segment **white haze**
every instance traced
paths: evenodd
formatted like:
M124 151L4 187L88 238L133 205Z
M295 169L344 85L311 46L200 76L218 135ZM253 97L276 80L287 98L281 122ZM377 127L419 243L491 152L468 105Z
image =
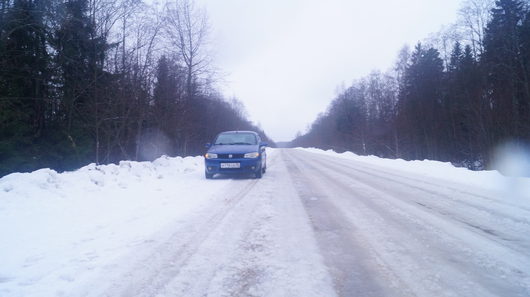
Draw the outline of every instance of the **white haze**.
M379 1L337 0L322 1L310 0L279 0L259 1L237 0L198 0L199 4L207 10L212 30L212 43L216 56L217 67L227 74L225 81L221 83L224 94L229 97L235 96L245 103L251 120L259 124L276 141L292 140L298 130L303 133L319 112L323 112L335 95L338 86L350 84L353 80L369 74L374 69L386 70L392 67L398 51L405 44L412 45L439 30L441 26L455 21L461 0L383 0Z
M499 145L495 151L492 168L496 169L503 174L507 176L518 177L530 177L530 152L529 148L521 145L514 142L506 142L506 143Z

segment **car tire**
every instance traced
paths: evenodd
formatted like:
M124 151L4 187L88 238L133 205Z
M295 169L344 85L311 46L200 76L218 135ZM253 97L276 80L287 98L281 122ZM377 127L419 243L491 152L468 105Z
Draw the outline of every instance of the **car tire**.
M208 179L212 179L213 178L213 174L211 173L209 173L205 172L205 178Z
M261 168L260 170L258 170L255 174L255 178L260 179L262 178L263 172Z
M265 165L262 170L262 173L265 173L267 168L266 165Z

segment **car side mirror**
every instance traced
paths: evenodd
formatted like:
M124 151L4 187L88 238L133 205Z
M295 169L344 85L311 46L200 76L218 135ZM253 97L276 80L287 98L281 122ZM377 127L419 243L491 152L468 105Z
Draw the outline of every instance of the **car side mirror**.
M261 142L260 146L262 147L267 146L268 146L268 143L266 142Z
M205 148L209 149L211 147L211 143L206 143L205 146Z

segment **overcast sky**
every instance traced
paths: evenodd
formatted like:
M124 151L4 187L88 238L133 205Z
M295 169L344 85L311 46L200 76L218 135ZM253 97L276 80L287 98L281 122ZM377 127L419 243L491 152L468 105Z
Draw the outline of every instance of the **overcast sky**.
M392 67L398 52L405 44L412 46L439 30L442 25L447 25L455 21L462 0L320 0L197 0L200 5L206 8L212 32L211 37L215 55L215 64L224 74L220 87L226 97L238 97L245 105L250 119L261 126L270 137L277 141L285 141L293 139L297 131L304 132L320 112L324 111L335 96L337 88L342 85L348 85L354 80L367 75L373 70L386 70Z

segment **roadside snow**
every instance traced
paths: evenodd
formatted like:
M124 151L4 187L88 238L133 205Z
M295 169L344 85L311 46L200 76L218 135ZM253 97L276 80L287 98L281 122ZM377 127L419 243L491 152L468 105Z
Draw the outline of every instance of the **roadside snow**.
M527 214L530 209L530 178L508 178L495 171L476 172L441 162L392 160L319 150L298 148L321 156L295 151L269 150L268 170L263 179L204 179L202 157L173 158L162 157L152 162L121 162L116 165L96 166L92 164L72 172L58 173L47 168L30 173L16 173L0 178L0 296L167 296L182 295L205 296L253 295L260 296L333 296L330 274L356 267L355 257L346 262L333 246L338 242L361 250L366 242L347 237L372 238L372 245L392 264L403 266L400 259L408 259L411 265L422 265L422 252L427 249L435 258L442 247L440 262L461 267L453 260L457 256L465 263L469 257L465 252L453 256L454 245L443 246L448 239L461 242L466 251L482 251L476 245L492 246L484 250L504 264L496 266L525 276L527 242L521 234L528 234ZM434 239L425 242L426 246L441 246L437 249L416 246L420 240L407 230L420 230L414 224L429 227L421 234ZM385 254L388 243L385 236L402 245L405 257L394 257L394 253ZM333 264L328 272L316 241L324 242L324 259ZM338 220L337 209L343 213L344 220ZM412 284L419 275L407 276ZM472 259L480 261L483 251ZM333 278L333 282L340 284L345 280ZM447 237L439 243L440 233ZM428 264L425 271L434 273ZM368 267L373 274L377 267ZM511 277L518 281L522 276Z
M101 278L108 264L145 246L154 244L150 236L176 220L182 219L207 202L215 192L226 184L228 180L218 180L209 184L207 188L200 185L203 181L203 157L170 158L164 156L152 162L135 162L125 161L115 164L99 166L92 164L72 172L59 173L50 169L43 169L30 173L14 173L0 179L0 296L54 296L67 295L91 278Z
M0 296L205 296L256 295L261 296L334 296L332 282L319 251L309 220L290 180L287 170L274 150L268 150L268 170L263 179L231 178L204 179L203 157L172 158L162 157L152 162L121 162L117 165L96 166L92 164L72 172L58 173L48 168L29 173L14 173L0 179Z
M396 172L411 173L423 176L447 181L453 183L462 184L478 188L485 190L498 192L494 196L499 199L510 199L511 202L523 205L530 205L530 178L518 177L507 177L494 170L486 171L473 171L466 168L456 167L448 162L425 160L406 161L402 159L386 159L374 156L360 156L351 152L337 153L332 150L323 150L315 148L295 148L305 151L353 160L380 167L391 169Z

